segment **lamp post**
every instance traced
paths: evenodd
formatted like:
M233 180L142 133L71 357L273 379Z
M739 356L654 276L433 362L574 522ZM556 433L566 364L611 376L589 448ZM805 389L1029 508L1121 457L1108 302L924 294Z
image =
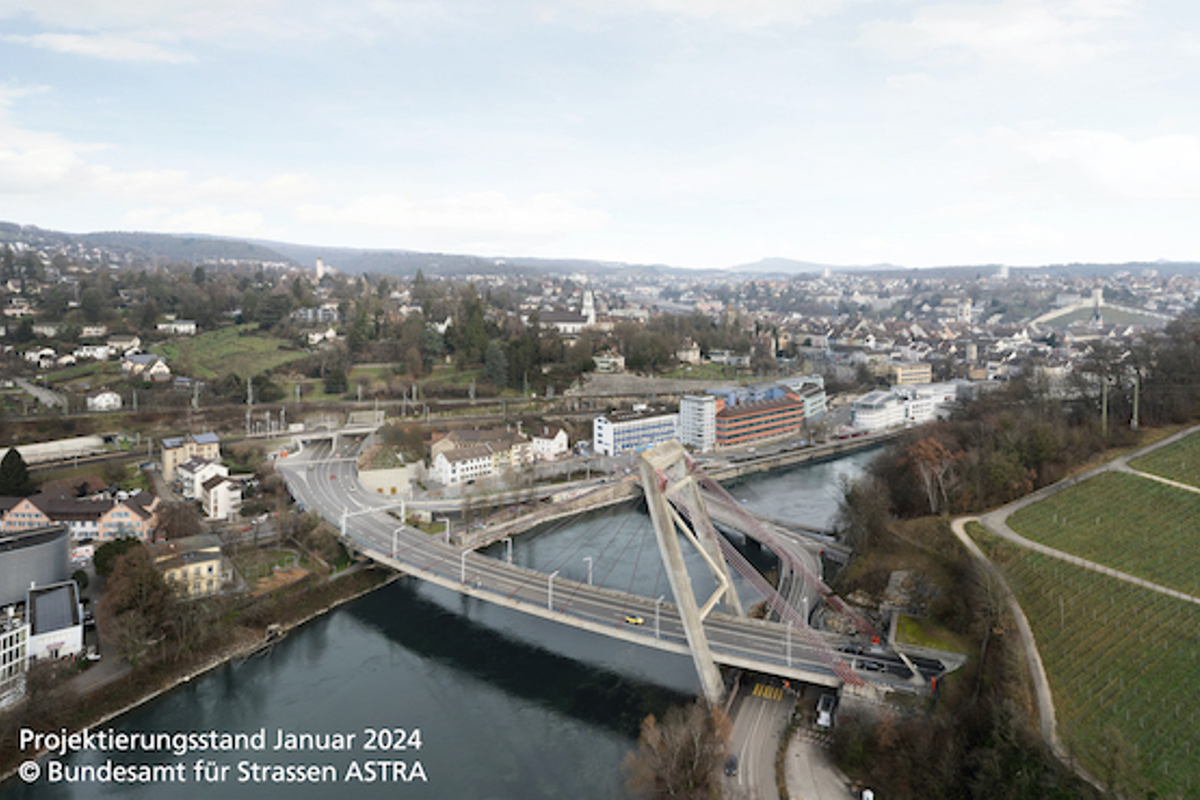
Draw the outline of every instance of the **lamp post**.
M444 533L445 537L445 541L448 545L450 542L450 521L448 517L437 517L438 521L442 521L445 522L445 529Z
M791 636L793 623L789 619L787 627L786 654L787 664L790 668L792 664L792 659Z
M655 599L655 633L656 639L661 638L660 633L660 606L666 595L662 595Z
M505 541L506 545L506 560L508 564L513 564L513 545L511 537L506 537L504 541Z
M465 584L465 565L466 557L468 550L464 549L460 555L460 583Z
M589 556L585 556L584 559L587 563L587 582L589 586L593 586L593 557Z
M348 514L348 507L343 507L341 516L340 529L341 536L345 537L346 533L346 522Z
M395 558L398 550L397 541L398 534L401 528L395 528L392 533L392 542L391 557Z
M556 570L548 576L548 592L547 607L549 610L553 610L553 586L554 578L560 573Z

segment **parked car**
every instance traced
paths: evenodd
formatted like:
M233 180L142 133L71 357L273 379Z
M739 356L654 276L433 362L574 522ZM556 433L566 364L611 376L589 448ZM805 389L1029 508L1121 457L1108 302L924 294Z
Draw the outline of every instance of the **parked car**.
M828 729L833 727L833 714L836 704L836 697L831 694L822 694L818 701L816 710L817 714L816 724L818 727Z

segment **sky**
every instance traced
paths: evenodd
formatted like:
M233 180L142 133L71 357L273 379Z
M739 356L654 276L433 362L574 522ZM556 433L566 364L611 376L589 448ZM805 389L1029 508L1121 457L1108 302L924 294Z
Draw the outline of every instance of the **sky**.
M132 230L253 237L317 245L726 267L774 256L835 265L896 264L906 267L1200 259L1200 4L1176 0L1000 0L955 3L888 0L167 0L0 0L0 220L66 231Z

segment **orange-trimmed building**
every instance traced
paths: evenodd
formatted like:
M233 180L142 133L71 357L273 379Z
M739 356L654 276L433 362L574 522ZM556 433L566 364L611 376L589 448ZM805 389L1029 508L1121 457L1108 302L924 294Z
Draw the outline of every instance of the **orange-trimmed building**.
M804 428L804 401L792 392L786 392L785 397L718 408L716 415L716 442L718 447L729 447L798 432Z

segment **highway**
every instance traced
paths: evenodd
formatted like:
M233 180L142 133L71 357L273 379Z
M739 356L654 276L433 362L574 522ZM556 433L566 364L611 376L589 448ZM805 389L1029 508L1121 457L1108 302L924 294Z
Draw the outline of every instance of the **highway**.
M367 556L401 571L463 593L580 628L671 652L690 653L675 605L548 575L444 543L441 538L400 523L384 497L364 491L357 481L356 444L345 445L336 453L329 442L309 446L299 454L279 459L276 464L296 500L340 528L344 519L346 536ZM714 658L719 663L836 687L841 682L821 652L805 645L801 636L778 623L739 618L714 611L703 623ZM911 675L904 665L887 664L883 670L862 669L861 675L876 682L903 686ZM831 648L848 645L846 638L817 634Z

